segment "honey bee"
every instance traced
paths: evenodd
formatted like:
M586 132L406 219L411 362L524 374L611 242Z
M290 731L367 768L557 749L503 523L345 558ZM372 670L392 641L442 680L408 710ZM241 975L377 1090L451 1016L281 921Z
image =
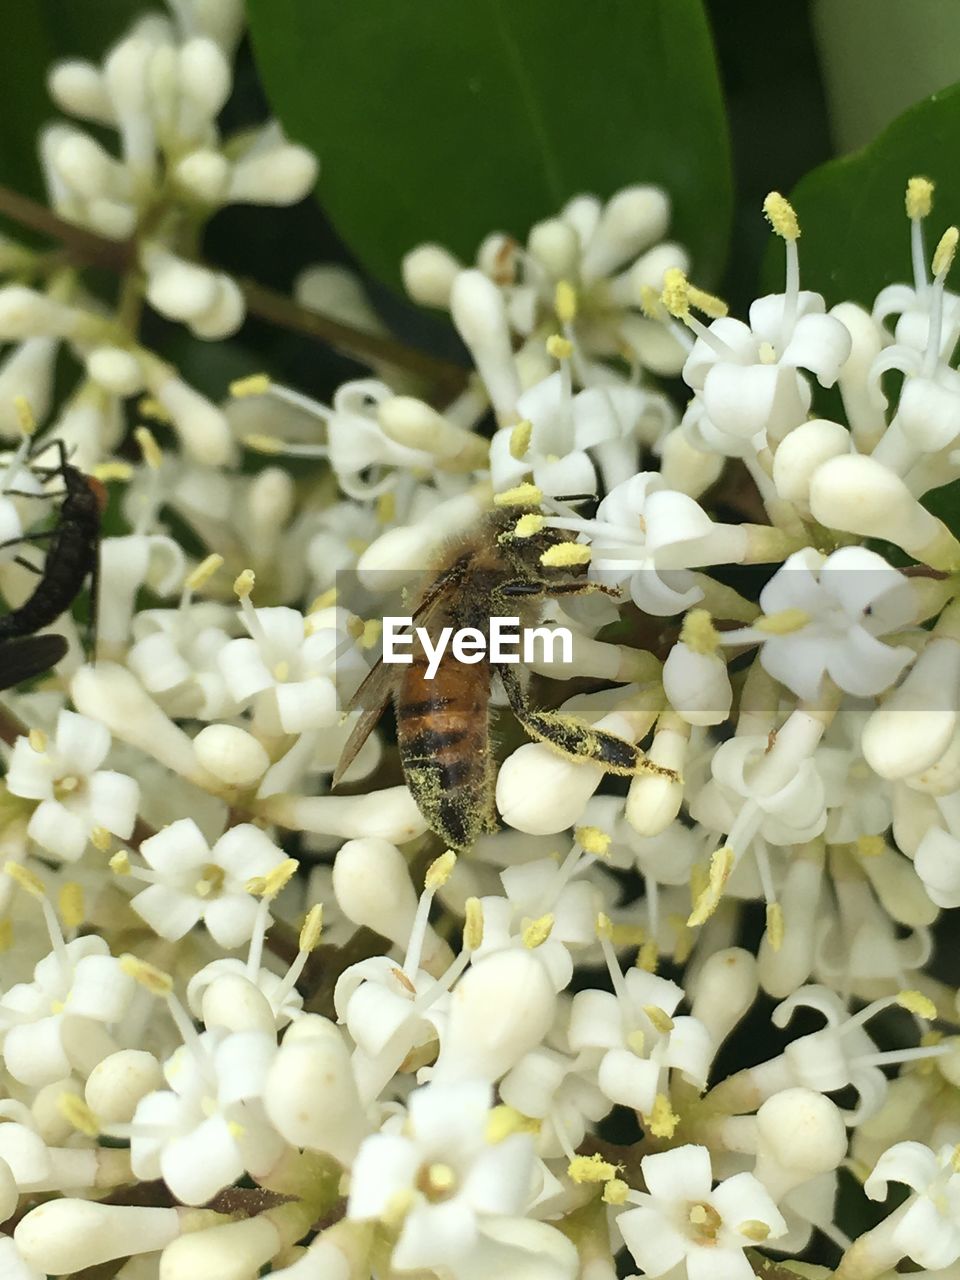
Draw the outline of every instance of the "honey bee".
M468 665L445 651L431 680L427 676L430 662L422 644L414 637L410 663L394 665L379 661L371 670L346 708L362 712L345 746L332 781L336 786L392 699L395 709L399 755L407 785L429 827L453 850L469 849L480 834L497 829L494 799L495 768L490 739L489 701L494 674L500 679L513 712L528 734L569 758L601 765L610 772L627 775L648 771L672 777L675 773L651 762L635 744L560 712L538 710L530 705L516 663L491 662L487 656ZM472 530L450 544L417 597L411 620L433 639L445 628L473 628L488 636L492 617L519 617L521 628L536 625L546 599L603 591L617 595L564 567L545 567L540 558L549 548L573 538L569 532L546 528L523 538L516 534L517 509L504 506L490 510Z

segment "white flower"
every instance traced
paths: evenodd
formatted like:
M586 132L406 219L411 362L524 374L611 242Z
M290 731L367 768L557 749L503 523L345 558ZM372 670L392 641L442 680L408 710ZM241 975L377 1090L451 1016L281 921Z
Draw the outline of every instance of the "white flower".
M629 1199L637 1205L618 1216L617 1225L633 1257L647 1276L658 1277L683 1264L688 1280L751 1280L753 1270L743 1251L786 1233L786 1222L767 1191L753 1174L742 1172L724 1180L713 1190L710 1154L704 1146L686 1145L668 1151L642 1157L641 1168L648 1192L630 1194Z
M258 901L248 889L249 881L265 877L284 863L285 855L258 827L245 823L229 828L211 848L194 820L183 817L141 843L140 851L150 871L134 869L131 874L152 883L132 899L131 906L161 937L176 941L202 920L217 943L231 949L249 940L257 921Z
M33 738L17 738L6 777L10 793L39 802L31 817L27 832L41 847L68 862L80 859L91 837L103 830L127 840L133 832L141 794L136 780L124 774L99 768L110 750L110 733L105 726L75 712L60 712L53 744Z
M141 610L133 620L134 642L125 659L144 687L173 715L191 715L207 721L237 714L238 705L228 692L218 661L221 650L230 642L235 614L220 603L200 601L173 609Z
M177 1050L163 1066L169 1089L150 1093L139 1102L131 1126L131 1164L136 1177L145 1180L162 1177L175 1197L185 1204L201 1205L245 1173L264 1177L286 1146L267 1121L263 1105L264 1082L277 1050L275 1036L255 1031L243 1031L225 1035L221 1032L205 1032Z
M482 1253L484 1246L484 1219L524 1213L532 1197L534 1164L533 1144L528 1134L514 1134L494 1144L487 1136L493 1089L485 1082L465 1081L449 1085L429 1085L411 1094L406 1133L381 1132L364 1140L352 1169L347 1215L350 1219L399 1218L403 1224L391 1257L391 1265L398 1270L456 1266L467 1255Z
M951 832L937 826L932 826L921 839L914 856L914 866L931 900L938 906L944 908L955 908L960 906L960 840Z
M875 1201L885 1198L889 1181L901 1183L912 1189L915 1193L878 1228L889 1241L889 1267L906 1255L921 1267L934 1271L949 1267L960 1258L960 1174L957 1170L955 1148L947 1144L936 1153L919 1142L905 1141L890 1147L880 1158L863 1186L867 1196Z

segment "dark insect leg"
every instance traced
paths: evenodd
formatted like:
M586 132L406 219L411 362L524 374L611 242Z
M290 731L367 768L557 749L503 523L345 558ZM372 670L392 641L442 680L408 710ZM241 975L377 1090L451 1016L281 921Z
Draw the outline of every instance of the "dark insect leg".
M544 743L568 758L599 765L610 772L627 776L647 772L678 781L676 772L652 762L640 748L625 739L593 727L583 720L556 711L541 711L531 707L515 671L499 664L497 669L514 713L521 724L532 737Z
M15 556L12 561L21 567L39 576L43 576L43 569L20 556Z
M0 689L6 689L47 671L63 658L68 648L67 640L61 635L54 633L45 633L38 635L13 638L0 642Z
M17 538L7 540L0 543L0 550L4 549L11 546L17 546L26 542L38 542L53 537L57 530L52 529L30 534L24 534Z
M533 598L548 598L556 596L584 595L600 592L619 599L619 590L591 581L579 580L559 582L525 581L517 580L508 582L498 589L501 594L507 596Z

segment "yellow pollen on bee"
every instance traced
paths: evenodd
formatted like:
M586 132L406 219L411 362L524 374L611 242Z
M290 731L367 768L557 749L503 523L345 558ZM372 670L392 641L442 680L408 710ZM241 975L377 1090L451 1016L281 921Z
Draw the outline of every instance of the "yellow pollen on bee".
M513 531L514 536L521 538L533 537L544 529L545 519L542 515L535 513L529 513L518 520Z
M960 231L955 225L947 228L940 240L934 253L932 263L933 276L941 276L946 274L951 268L956 252Z
M783 908L779 902L772 902L767 904L766 911L766 936L772 951L777 952L781 949L785 934L785 926Z
M173 980L171 976L157 967L129 953L119 957L119 963L121 970L153 994L164 998L173 992Z
M549 938L555 923L555 918L553 914L548 913L536 919L525 919L522 923L522 938L524 946L530 949L534 949L542 945Z
M708 656L714 654L718 648L719 634L713 623L710 613L704 609L692 609L686 614L681 628L680 641L694 653Z
M255 452L274 455L284 453L286 446L285 442L279 437L263 433L253 433L243 436L244 446Z
M37 898L46 898L46 889L44 883L36 873L22 865L13 861L4 862L3 871L28 893Z
M533 425L529 420L525 419L519 422L511 429L509 443L509 452L514 459L519 460L525 457L531 444Z
M229 392L232 398L241 398L264 395L269 391L272 383L268 374L260 372L234 380L229 385Z
M775 234L787 241L795 242L800 236L801 232L795 211L790 203L783 195L776 191L772 191L766 197L763 204L763 211Z
M13 396L13 403L20 432L27 437L32 437L36 430L36 419L29 401L23 394Z
M243 599L249 598L253 590L257 578L252 568L246 568L236 578L233 585L233 589L238 598Z
M197 590L208 582L224 564L224 557L217 553L211 553L200 562L185 578L184 585L186 589L192 591Z
M518 506L538 507L543 499L543 493L539 487L531 483L524 483L518 486L505 490L493 496L493 503L495 507Z
M937 1016L936 1006L930 998L919 991L913 990L903 990L896 996L896 1002L900 1007L917 1016L927 1020L934 1020Z
M431 892L435 892L445 885L453 871L457 860L455 852L448 849L428 866L425 875L425 889Z
M574 567L589 563L592 555L591 548L587 545L574 542L561 542L543 552L540 557L540 563L546 567Z
M619 1167L607 1161L598 1153L591 1155L579 1155L569 1162L567 1170L568 1175L575 1184L582 1184L606 1182L615 1177Z
M48 739L46 733L40 729L35 728L30 730L28 737L29 745L31 749L40 754L46 752L48 744Z
M555 287L554 307L558 320L565 325L571 323L576 317L578 306L578 299L576 289L568 280L560 280Z
M582 826L575 829L574 838L583 850L590 855L603 858L608 855L611 843L610 835L594 826Z
M924 219L931 214L935 184L927 178L920 176L913 176L908 181L905 194L905 206L908 219Z
M769 635L780 636L791 634L809 625L811 618L808 612L799 608L788 608L772 614L761 616L754 624L757 630Z
M553 358L559 361L563 361L569 359L573 352L573 344L566 338L559 334L553 334L548 337L546 341L546 349L548 354Z
M483 909L480 900L476 897L469 897L465 904L465 918L463 934L463 944L469 951L475 951L482 945L484 928Z

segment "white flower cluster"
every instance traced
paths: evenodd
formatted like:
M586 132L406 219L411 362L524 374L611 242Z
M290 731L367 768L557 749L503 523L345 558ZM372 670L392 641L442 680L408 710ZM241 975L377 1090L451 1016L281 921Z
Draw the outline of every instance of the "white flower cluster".
M206 401L138 342L138 295L207 339L228 332L243 316L235 284L184 255L179 228L230 200L293 201L313 183L314 163L273 128L222 144L216 126L241 18L235 3L176 0L173 20L145 19L96 67L70 62L51 73L53 94L71 113L118 130L119 158L77 129L54 125L41 141L55 210L102 238L130 242L132 292L107 316L73 273L21 283L43 265L24 250L0 295L0 336L17 343L0 368L0 426L11 436L46 419L78 465L120 485L124 532L102 539L98 660L85 661L70 617L58 624L75 642L57 671L3 710L5 778L0 804L0 1273L21 1280L107 1267L125 1280L363 1279L410 1272L443 1280L615 1280L617 1269L676 1280L748 1280L814 1244L842 1280L882 1280L901 1263L954 1277L960 1258L960 1008L935 948L960 904L960 542L921 500L960 472L960 299L946 289L958 230L943 234L927 271L923 232L934 190L918 177L908 187L915 281L882 291L872 312L800 289L797 217L783 196L770 195L765 212L786 250L785 292L756 300L745 323L688 281L686 251L666 241L670 199L651 186L574 200L519 243L491 235L469 268L436 245L412 250L403 269L414 299L449 309L476 367L450 402L417 396L387 369L339 388L328 407L252 373L224 408ZM351 702L371 667L388 588L413 588L445 544L496 511L550 622L573 630L573 657L537 665L554 712L528 712L539 739L509 750L490 782L502 826L454 853L435 837L392 745L373 732L348 763L343 794L329 784L362 711ZM43 513L58 521L56 487L24 439L4 470L0 525L13 541ZM173 444L134 427L141 464L119 461L129 399L146 391ZM908 1189L895 1208L849 1220L836 1202L841 1171L857 1180L846 1199L884 1201L891 1181ZM86 366L80 388L55 405L52 359L65 341ZM5 551L0 588L13 609L25 598L25 569ZM610 783L600 745L619 742L631 777ZM681 413L655 379L681 371L689 393ZM816 385L837 389L833 419L812 416ZM317 458L312 481L295 483L283 458ZM320 268L301 291L328 299L334 277ZM272 459L240 469L240 438ZM591 750L559 749L548 731L559 726ZM709 514L718 483L734 522ZM449 752L443 719L421 735Z

